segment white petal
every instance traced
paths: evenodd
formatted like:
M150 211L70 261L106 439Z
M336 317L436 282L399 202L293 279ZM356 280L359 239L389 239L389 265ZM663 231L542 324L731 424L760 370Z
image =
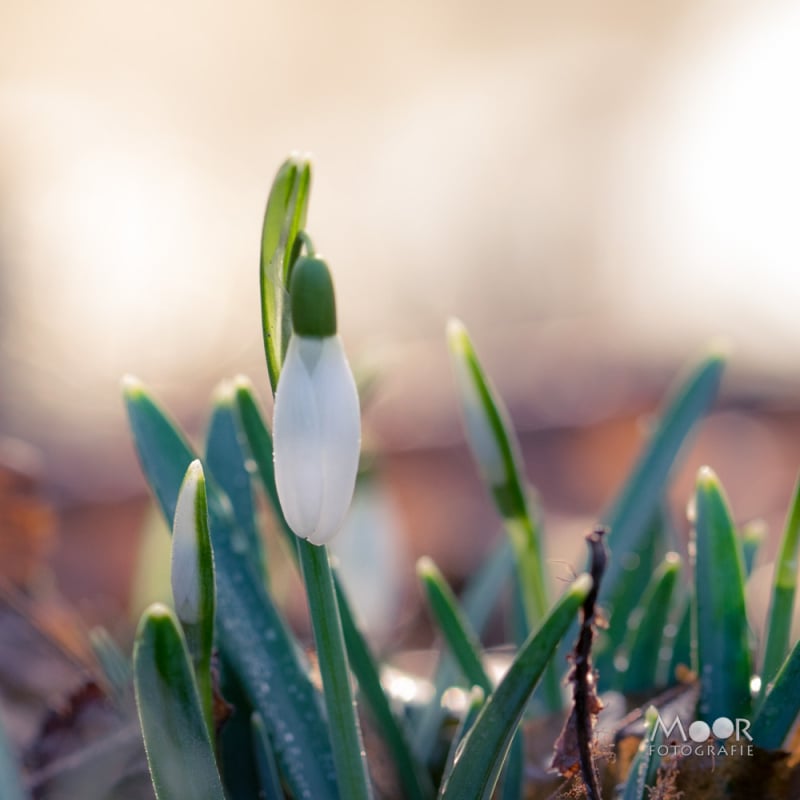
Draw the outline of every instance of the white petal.
M200 460L195 460L190 465L180 489L177 501L173 527L171 570L171 581L176 612L179 619L185 623L196 623L200 616L200 585L196 511L196 501L199 482L203 480L203 470Z
M323 340L295 336L291 338L276 392L274 412L273 435L276 487L283 512L291 529L302 538L309 538L317 528L323 496L323 471L319 453L321 440L319 412L308 364L315 366L320 357Z
M359 460L361 431L359 402L355 382L344 352L339 335L325 338L321 355L312 375L314 390L320 412L322 451L323 493L321 510L318 524L310 540L316 544L323 544L328 541L339 531L352 500Z

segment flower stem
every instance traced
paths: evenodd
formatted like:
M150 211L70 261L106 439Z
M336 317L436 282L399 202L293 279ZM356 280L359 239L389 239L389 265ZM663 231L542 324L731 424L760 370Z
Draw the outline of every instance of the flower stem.
M341 796L353 800L371 800L372 796L359 724L351 686L348 663L327 547L314 545L300 539L298 546L313 628L331 733L331 741Z

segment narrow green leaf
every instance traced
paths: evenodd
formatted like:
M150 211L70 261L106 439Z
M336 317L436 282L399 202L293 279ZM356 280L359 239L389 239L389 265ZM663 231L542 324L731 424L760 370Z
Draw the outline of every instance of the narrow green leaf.
M741 539L745 573L746 579L751 576L760 549L767 536L768 531L764 520L754 520L744 525L741 532Z
M246 445L241 434L235 402L235 386L233 382L226 381L218 386L214 394L212 412L206 436L205 461L223 492L231 501L232 511L237 524L237 532L241 533L241 540L233 543L236 547L245 550L257 574L267 583L267 573L264 550L257 524L250 473L247 466L249 458Z
M1 719L0 721L0 784L3 800L28 800L29 795L24 786L18 765L17 757L13 750Z
M637 752L631 765L625 785L624 793L621 800L647 800L651 795L651 790L656 784L658 768L661 762L661 758L658 753L658 748L663 744L664 732L661 727L656 727L658 712L654 706L650 706L645 713L645 731Z
M291 332L288 303L288 287L292 261L297 255L296 243L299 231L305 226L311 179L311 164L306 159L293 157L284 162L274 180L269 196L263 222L260 259L260 284L262 323L265 353L270 381L274 392L278 379Z
M602 520L610 529L608 544L612 556L600 592L600 603L613 611L619 589L619 581L627 559L636 558L641 548L641 542L664 494L672 467L691 430L710 408L718 392L725 361L721 353L715 352L706 357L680 384L677 390L668 402L659 422L613 506Z
M336 578L335 587L338 606L351 669L356 677L361 695L371 716L390 752L406 797L410 800L424 800L433 796L434 791L429 772L414 756L404 728L394 713L381 683L377 665L354 618L340 581Z
M800 551L800 479L798 477L775 564L770 608L767 616L766 641L761 678L760 702L763 702L769 686L788 653L790 633L797 584L798 558Z
M351 668L358 682L360 691L367 707L391 752L407 797L411 800L422 800L431 796L433 790L427 772L414 756L404 729L394 714L381 684L378 667L356 622L348 600L339 580L335 578L336 597ZM237 378L235 400L238 413L237 419L244 432L249 452L255 463L263 488L292 554L296 555L296 537L289 529L283 517L275 485L272 440L256 400L251 384L244 378Z
M132 666L130 660L122 651L104 627L99 626L92 629L89 633L89 641L111 690L112 695L119 703L130 691L132 676Z
M695 586L697 625L697 642L701 689L698 711L701 719L710 722L720 716L749 718L751 667L745 604L744 575L740 545L722 488L714 472L705 466L698 474L696 493L695 556Z
M260 781L261 791L258 795L259 800L284 800L285 796L281 786L273 749L265 728L262 718L257 713L252 715L252 737L255 749L255 756Z
M461 600L464 616L476 632L480 633L484 628L510 575L514 573L515 562L512 547L505 537L472 577L463 594ZM441 701L444 691L458 680L459 669L451 653L445 652L440 658L434 679L434 691L431 699L413 721L415 749L418 758L425 763L430 762L445 713Z
M619 683L621 675L617 667L616 659L627 635L629 620L635 613L658 565L665 552L667 539L665 513L659 507L648 526L640 543L638 552L627 556L618 576L618 587L612 613L607 628L599 630L593 653L595 668L598 673L598 688L603 691Z
M502 777L502 791L501 796L502 800L521 800L523 796L525 765L525 753L523 728L521 725L512 739Z
M549 604L549 589L543 563L541 530L531 505L522 463L521 449L506 409L499 395L483 370L467 331L458 320L450 320L447 330L447 338L455 373L466 437L484 481L504 521L505 528L514 548L516 565L525 611L526 628L528 632L544 618ZM559 710L563 705L561 687L554 673L550 671L544 676L544 701L551 711Z
M323 800L338 796L329 735L318 696L305 667L297 658L300 650L244 553L233 547L237 537L241 537L230 512L229 502L217 487L209 470L207 481L210 530L216 570L217 608L216 625L223 653L238 676L255 710L261 714L275 747L277 760L288 785L297 797L310 796ZM167 519L172 520L182 477L195 455L183 436L139 382L127 381L125 396L130 423L142 467ZM292 731L293 741L285 738L286 731Z
M591 578L584 574L574 581L554 607L539 629L533 633L518 653L505 676L485 704L465 741L447 781L441 786L440 795L445 800L462 800L466 798L489 798L495 786L512 738L522 717L526 705L548 662L553 656L560 638L564 635L591 588Z
M371 800L372 792L356 707L351 689L349 668L327 547L314 545L307 541L297 539L306 591L330 726L333 732L332 745L340 793L349 800Z
M797 688L800 683L800 641L794 647L775 677L755 718L750 732L756 745L766 750L777 750L783 747L784 742L792 729L800 713L800 693Z
M692 634L693 620L695 616L693 598L689 597L679 618L678 626L672 646L672 652L669 665L667 681L669 685L675 683L677 670L682 666L697 672L696 654L693 650L693 643Z
M467 707L457 725L450 746L444 768L442 782L446 781L452 770L456 757L465 737L472 727L485 701L486 696L482 688L476 685L472 687L467 699Z
M176 618L166 606L154 604L143 615L137 634L134 652L134 670L136 697L148 761L158 800L184 800L187 796L197 800L224 800L224 793L218 772L187 650Z
M670 552L653 576L639 606L631 616L629 621L625 647L626 655L626 665L621 674L621 690L627 694L651 691L662 687L658 680L658 673L664 636L664 632L670 612L672 597L681 566L681 559L677 553Z
M208 521L208 511L205 479L201 462L195 459L188 467L179 491L173 526L171 579L176 612L183 628L199 688L201 701L210 735L214 733L211 663L214 635L215 595L215 573Z
M229 798L258 798L261 790L261 784L256 757L256 745L251 721L253 714L252 705L235 672L223 656L219 659L220 693L231 708L231 715L221 727L217 742L218 759L224 786Z
M480 687L487 696L492 692L494 687L482 663L480 641L459 608L457 599L434 562L429 557L423 557L417 563L417 574L422 584L431 613L439 629L460 667L468 684Z

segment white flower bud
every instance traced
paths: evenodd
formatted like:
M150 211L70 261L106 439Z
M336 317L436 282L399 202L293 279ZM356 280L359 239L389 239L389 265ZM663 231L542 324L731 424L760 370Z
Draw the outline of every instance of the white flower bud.
M198 539L198 526L207 524L205 520L198 520L198 512L206 514L206 505L204 501L198 505L198 491L205 492L205 481L202 465L199 460L194 460L190 465L180 489L177 501L173 527L171 578L173 595L177 617L185 624L198 623L201 613L201 586Z
M360 411L356 386L339 336L305 336L295 333L290 341L276 391L273 428L275 474L278 496L287 522L296 535L318 545L326 543L339 531L352 499L360 453Z

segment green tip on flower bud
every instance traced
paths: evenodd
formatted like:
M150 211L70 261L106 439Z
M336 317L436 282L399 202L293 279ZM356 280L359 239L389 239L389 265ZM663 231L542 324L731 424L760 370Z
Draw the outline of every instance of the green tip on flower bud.
M333 336L337 333L335 298L332 277L327 264L320 258L300 257L294 266L290 283L291 313L294 333L307 337L324 338Z

